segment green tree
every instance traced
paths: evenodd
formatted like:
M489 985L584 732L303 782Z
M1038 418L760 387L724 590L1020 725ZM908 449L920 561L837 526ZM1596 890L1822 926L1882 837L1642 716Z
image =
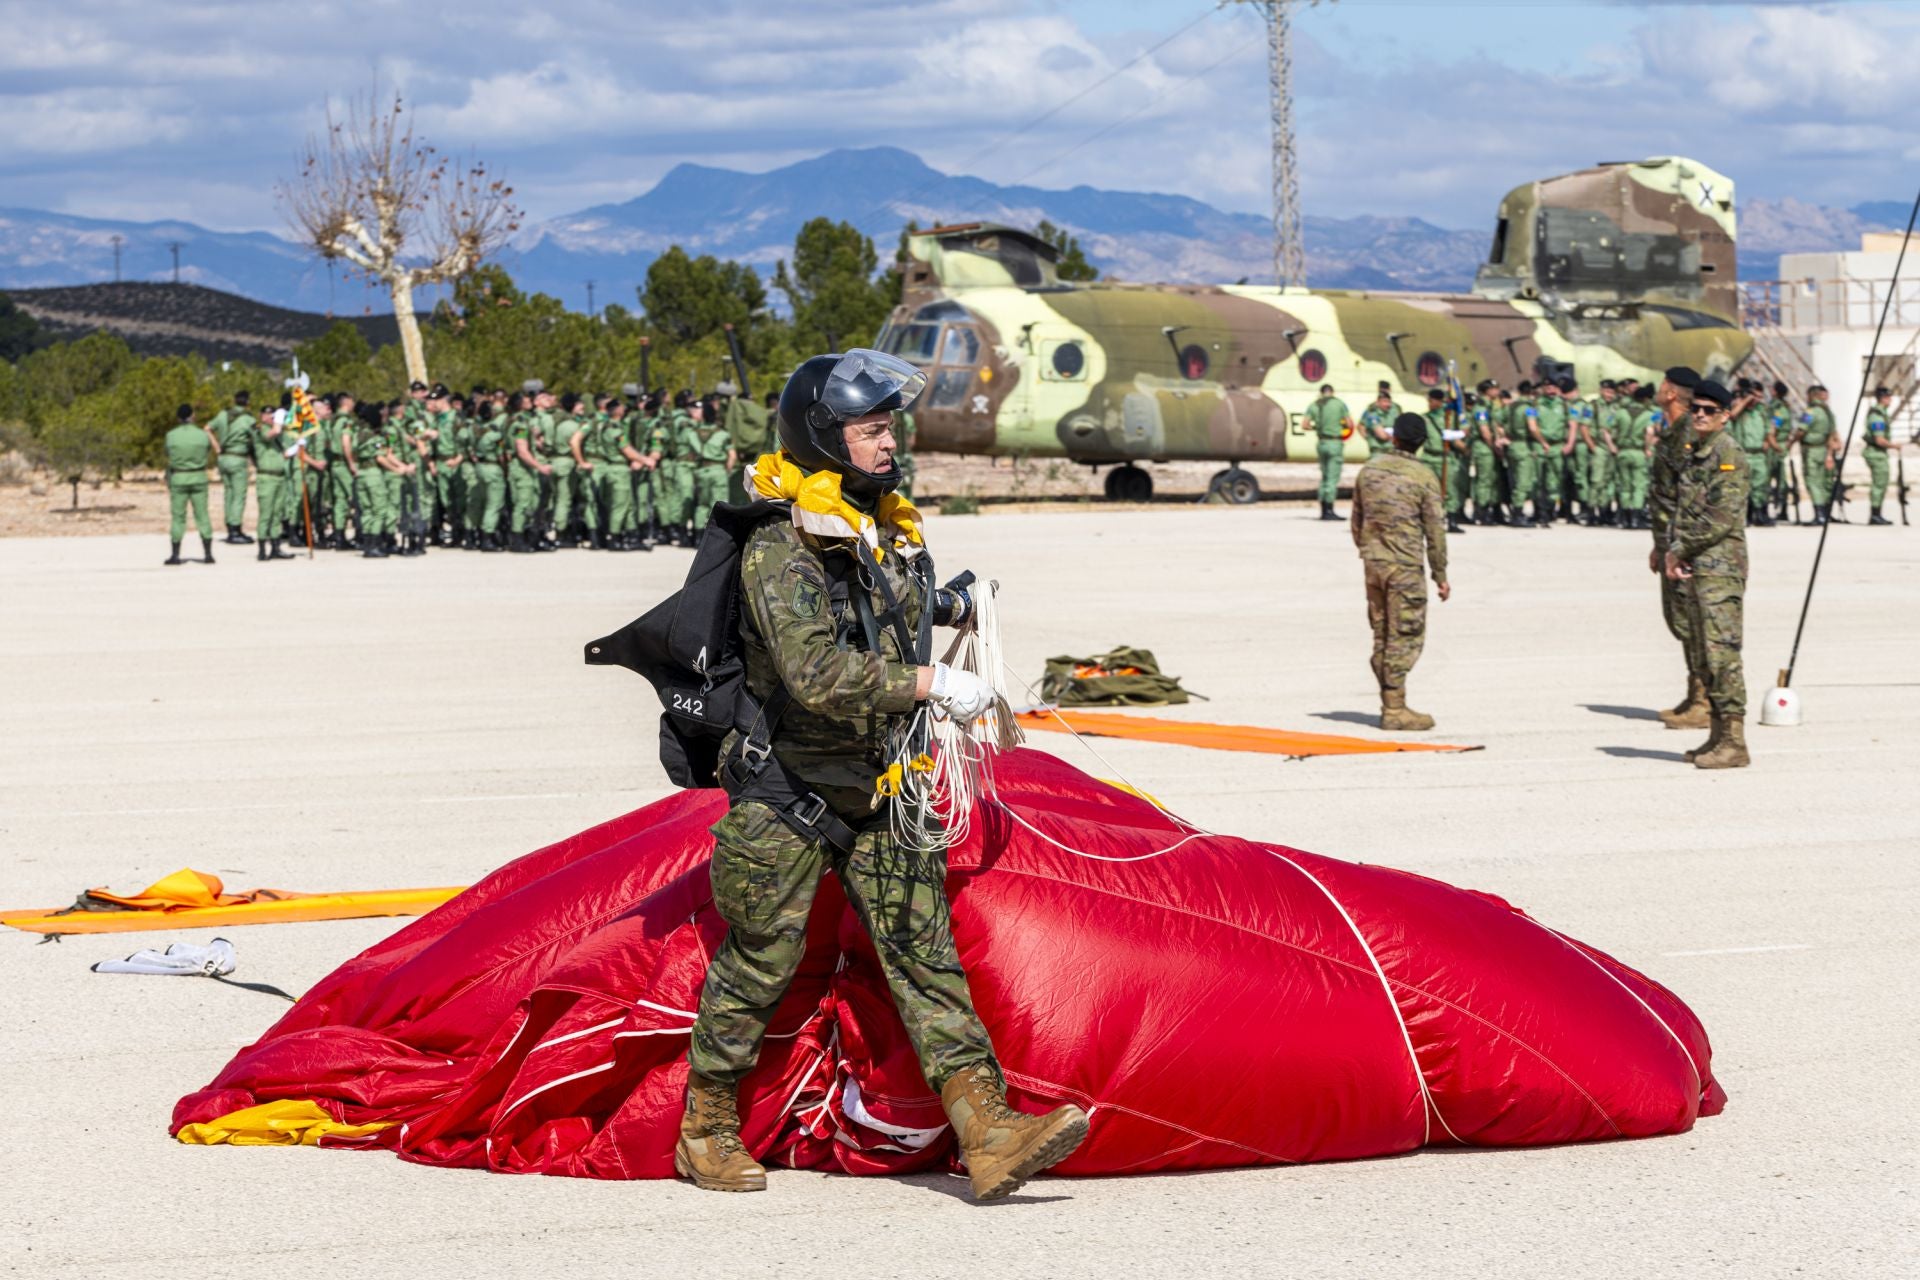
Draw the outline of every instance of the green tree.
M48 423L56 412L86 397L108 389L138 362L124 341L108 333L98 332L71 342L57 342L33 352L18 363L24 392L23 417L36 431Z
M773 287L786 294L793 312L793 323L802 344L820 347L865 345L873 341L893 303L888 283L875 279L878 262L873 242L851 224L821 217L807 221L796 237L791 268L784 259L777 266Z
M757 273L748 265L707 255L692 257L676 244L651 263L638 300L653 330L678 342L689 343L718 332L729 322L744 336L753 330L755 314L765 309L767 292Z
M1058 278L1064 281L1086 282L1098 279L1100 271L1086 260L1079 240L1066 229L1056 226L1047 220L1042 220L1035 229L1035 235L1055 248L1058 254L1056 269Z
M345 320L338 320L322 334L293 348L293 354L301 369L310 374L317 388L338 388L356 376L364 376L374 353L358 327Z
M0 360L16 361L42 344L45 337L34 317L17 307L7 295L0 293Z

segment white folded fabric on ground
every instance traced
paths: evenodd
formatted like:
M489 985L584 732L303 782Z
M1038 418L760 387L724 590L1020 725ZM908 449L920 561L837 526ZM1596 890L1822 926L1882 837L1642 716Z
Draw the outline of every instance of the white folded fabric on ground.
M232 973L238 965L234 944L223 938L216 938L206 945L174 943L163 952L144 948L124 960L106 960L92 966L93 972L218 977Z

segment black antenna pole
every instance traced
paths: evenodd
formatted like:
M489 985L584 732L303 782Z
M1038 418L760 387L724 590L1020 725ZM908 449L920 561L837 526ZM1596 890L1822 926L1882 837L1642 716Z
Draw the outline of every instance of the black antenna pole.
M1874 381L1877 356L1888 315L1897 293L1905 257L1920 215L1920 193L1917 193L1894 269L1893 276L1864 369L1861 384L1834 477L1834 487L1821 508L1821 529L1788 664L1780 676L1780 688L1790 687L1814 588L1821 565L1828 534L1832 526L1831 509L1840 484L1862 406Z

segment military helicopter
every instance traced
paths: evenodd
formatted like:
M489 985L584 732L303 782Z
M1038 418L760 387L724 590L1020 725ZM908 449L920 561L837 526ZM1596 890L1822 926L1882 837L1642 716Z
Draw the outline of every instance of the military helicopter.
M1107 497L1138 502L1152 497L1152 478L1139 463L1213 459L1227 463L1211 487L1232 502L1256 502L1260 490L1245 461L1314 460L1316 443L1302 415L1326 383L1358 414L1387 382L1400 409L1425 411L1428 390L1447 384L1450 369L1468 388L1489 377L1505 385L1571 374L1588 390L1604 378L1654 379L1677 363L1723 378L1748 358L1753 342L1737 324L1735 229L1732 180L1690 159L1669 157L1609 163L1514 188L1501 202L1490 253L1470 293L1458 295L1246 286L1062 282L1053 246L1025 231L988 222L936 227L909 237L901 303L890 315L876 345L927 368L931 385L915 409L919 449L977 454L1063 457L1108 471ZM1369 450L1357 430L1346 442L1346 458L1360 462Z

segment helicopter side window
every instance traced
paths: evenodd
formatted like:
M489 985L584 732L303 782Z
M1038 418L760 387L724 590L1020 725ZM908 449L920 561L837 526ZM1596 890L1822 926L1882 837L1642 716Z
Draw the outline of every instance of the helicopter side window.
M912 323L900 327L887 336L887 344L881 349L917 364L925 365L934 363L940 331L940 325L924 323Z

